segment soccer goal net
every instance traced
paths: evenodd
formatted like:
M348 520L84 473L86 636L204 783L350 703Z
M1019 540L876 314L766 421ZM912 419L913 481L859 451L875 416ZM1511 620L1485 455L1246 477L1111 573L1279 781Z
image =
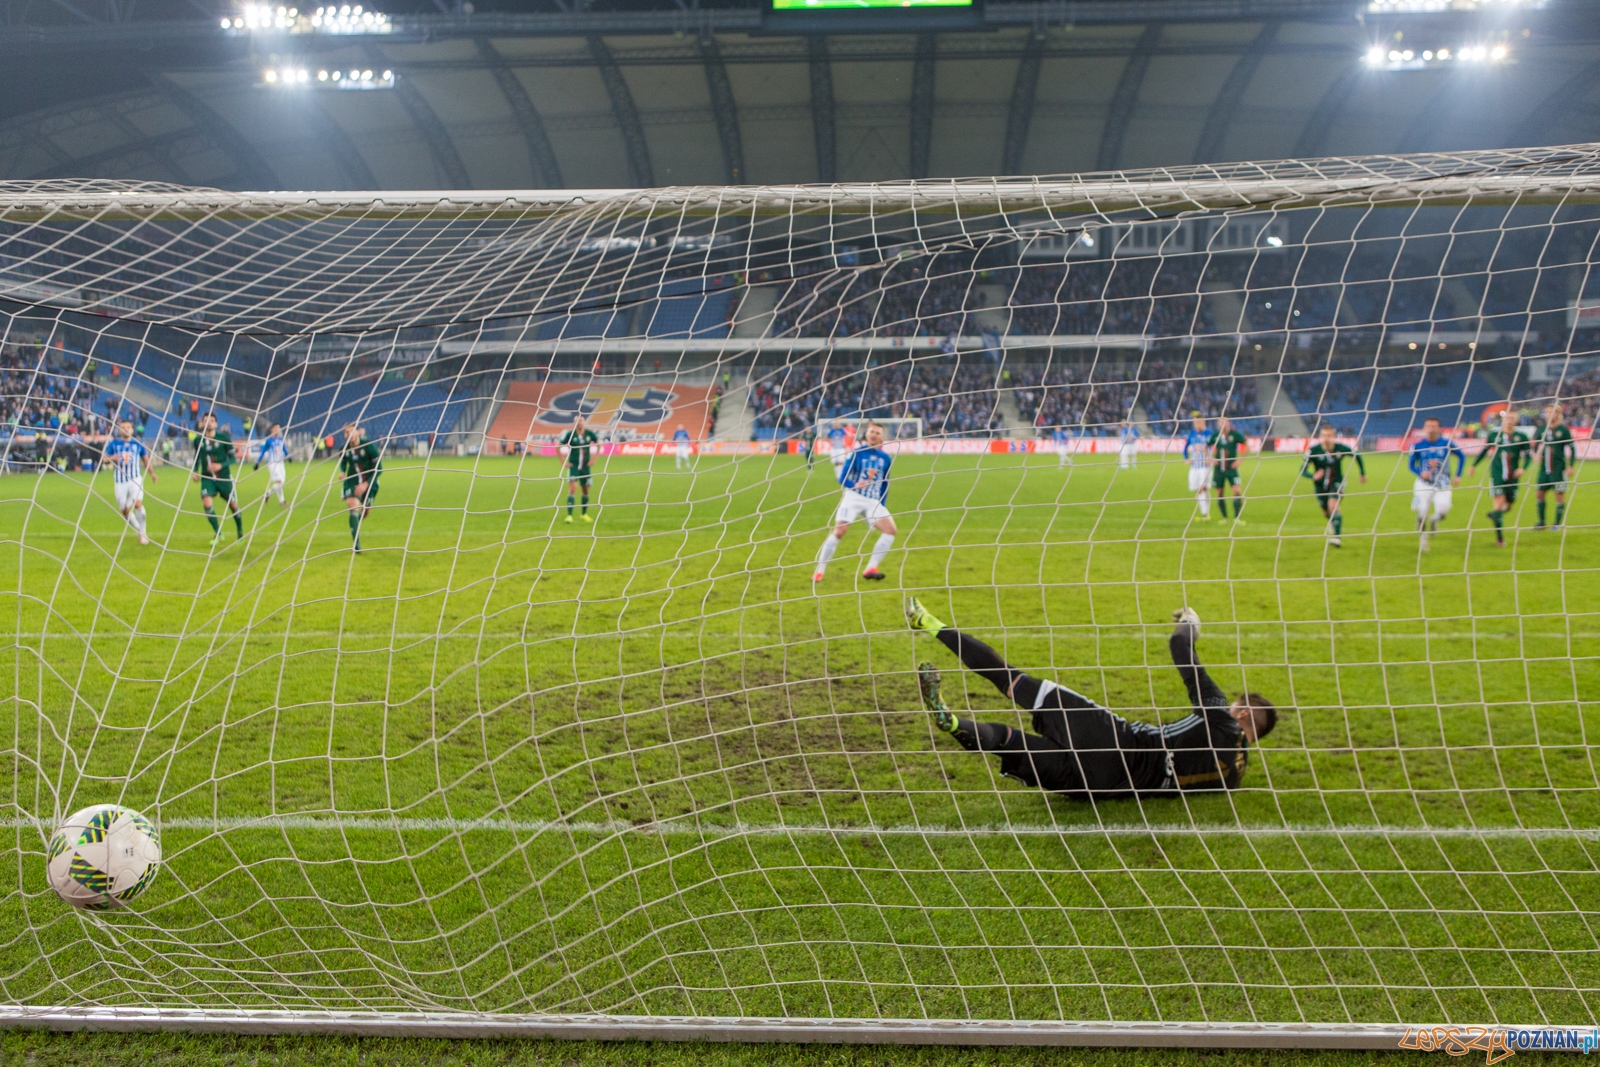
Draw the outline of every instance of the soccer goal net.
M1287 162L1029 180L609 192L277 194L95 182L0 183L0 667L10 880L0 887L0 1019L78 1024L375 1027L941 1040L1396 1044L1414 1026L1501 1026L1501 1041L1595 1022L1597 871L1595 507L1583 487L1600 389L1600 149L1578 148ZM127 907L79 912L50 891L45 850L62 817L103 802L135 809L160 831L161 870ZM848 468L790 442L849 428Z

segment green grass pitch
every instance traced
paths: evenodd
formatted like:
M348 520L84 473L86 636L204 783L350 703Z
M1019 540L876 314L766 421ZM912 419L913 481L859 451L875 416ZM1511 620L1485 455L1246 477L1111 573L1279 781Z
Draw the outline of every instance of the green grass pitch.
M291 466L292 509L260 504L264 473L242 479L248 539L212 553L194 486L170 468L150 490L152 546L141 548L111 507L109 476L0 477L0 710L10 765L8 865L16 878L0 901L0 996L11 1002L960 1018L1588 1023L1596 1016L1599 787L1592 743L1600 724L1595 580L1600 562L1587 483L1577 485L1568 529L1532 533L1532 499L1518 502L1511 547L1495 549L1481 480L1468 480L1432 553L1419 553L1409 511L1411 477L1384 456L1347 500L1344 548L1331 549L1295 456L1250 460L1244 525L1194 522L1180 463L1145 457L1133 472L1094 458L947 455L898 459L890 503L902 527L883 583L858 582L860 526L816 590L810 566L837 497L830 468L789 457L703 458L691 476L664 459L604 461L594 527L560 523L554 459L391 460L355 558L330 464ZM1022 720L932 641L904 629L904 593L1002 645L1010 658L1142 718L1176 718L1187 709L1164 647L1171 609L1187 602L1207 620L1200 651L1229 691L1248 684L1288 710L1235 794L1085 805L1019 787L930 727L910 673L923 657L950 669L946 698L987 715ZM167 866L134 910L102 917L72 913L44 885L45 823L84 805L115 799L161 821Z

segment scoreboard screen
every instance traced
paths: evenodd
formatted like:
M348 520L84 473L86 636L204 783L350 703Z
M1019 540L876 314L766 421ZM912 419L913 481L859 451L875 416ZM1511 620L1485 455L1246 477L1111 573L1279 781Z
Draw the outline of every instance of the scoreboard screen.
M935 7L971 7L975 0L772 0L773 10L861 9L918 8Z

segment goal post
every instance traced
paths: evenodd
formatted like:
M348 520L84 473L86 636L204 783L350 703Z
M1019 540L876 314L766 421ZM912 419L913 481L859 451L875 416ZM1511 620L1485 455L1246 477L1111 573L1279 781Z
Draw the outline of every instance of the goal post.
M871 417L862 416L853 418L823 418L817 420L816 429L819 441L831 437L836 426L842 431L848 429L856 434L858 441L867 424L877 425L883 429L885 441L915 440L923 437L924 420L919 418Z
M1047 178L624 191L284 193L62 180L0 187L0 744L14 783L2 806L14 879L0 885L0 1025L87 1029L1176 1047L1545 1048L1595 1026L1595 732L1593 427L1600 412L1600 146L1256 163ZM162 868L132 907L74 912L44 878L51 831L68 812L114 802L160 828ZM879 423L891 454L853 497L791 443ZM1050 712L1116 714L1112 738L1064 758ZM1197 653L1218 688L1192 696L1174 611L1199 613ZM1198 723L1233 735L1197 773L1171 740Z

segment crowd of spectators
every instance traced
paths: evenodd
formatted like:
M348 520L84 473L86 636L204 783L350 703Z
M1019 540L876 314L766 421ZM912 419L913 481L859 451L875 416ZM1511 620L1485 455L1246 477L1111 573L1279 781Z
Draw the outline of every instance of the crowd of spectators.
M997 413L996 366L986 359L962 360L948 356L886 364L830 362L825 365L798 364L751 376L750 402L756 411L755 424L757 436L794 437L820 419L867 418L922 418L924 436L992 436L1004 427L1004 419Z
M773 335L800 337L903 336L975 336L981 332L976 320L966 309L975 278L969 273L924 277L923 267L892 264L846 272L831 272L798 276L783 285L776 301L772 330Z
M1173 434L1197 409L1209 419L1225 414L1236 419L1260 414L1253 376L1208 375L1200 368L1188 371L1180 364L1154 358L1133 369L1118 371L1101 368L1092 376L1081 366L1059 363L1046 368L1022 368L1013 372L1012 381L1018 406L1025 420L1041 433L1059 428L1090 436L1115 433L1122 421L1136 417L1136 407L1141 407L1153 433Z
M99 389L94 382L93 368L82 357L37 342L0 347L0 421L8 431L31 429L59 432L71 435L96 436L107 434L119 399L110 395L101 406Z
M1249 331L1325 329L1463 329L1465 321L1483 318L1485 328L1513 331L1539 327L1538 316L1566 303L1566 295L1540 290L1533 272L1515 270L1446 276L1440 263L1417 251L1397 253L1389 242L1367 241L1329 256L1286 254L1220 258L1199 253L1099 258L985 268L929 257L801 275L779 284L773 327L774 335L801 337L908 336L976 336L987 331L1015 335L1140 335L1150 337L1214 336Z
M1542 407L1555 399L1561 399L1566 420L1572 425L1593 428L1600 417L1600 368L1564 378L1554 391L1546 385L1526 390L1526 402L1531 407Z
M1352 427L1361 422L1357 413L1392 410L1415 405L1423 379L1424 368L1420 365L1376 369L1372 367L1291 373L1283 375L1284 389L1303 413L1329 419L1342 429L1347 425L1341 419L1349 418Z

